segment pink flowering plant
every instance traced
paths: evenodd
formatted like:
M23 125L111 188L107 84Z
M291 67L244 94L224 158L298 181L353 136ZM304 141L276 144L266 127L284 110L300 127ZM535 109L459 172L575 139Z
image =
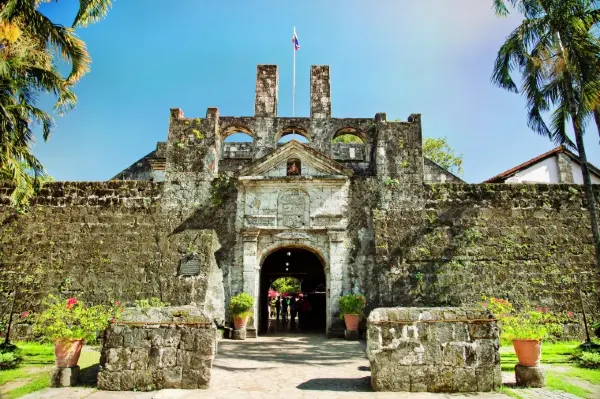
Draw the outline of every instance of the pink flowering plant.
M549 339L562 333L562 328L557 316L547 308L543 307L533 308L529 306L517 311L508 300L496 298L483 298L482 306L490 311L497 319L500 325L501 334L500 338L503 344L507 344L514 340L526 339L535 340Z
M119 318L123 310L119 301L110 306L103 305L89 306L73 297L66 300L62 300L56 296L50 295L44 302L45 310L37 316L34 326L34 333L42 335L46 341L55 341L61 339L83 339L89 342L96 340L97 333L107 328L109 324Z
M340 316L343 320L344 314L356 314L360 316L364 316L364 308L366 304L366 300L364 295L360 294L348 294L339 298Z

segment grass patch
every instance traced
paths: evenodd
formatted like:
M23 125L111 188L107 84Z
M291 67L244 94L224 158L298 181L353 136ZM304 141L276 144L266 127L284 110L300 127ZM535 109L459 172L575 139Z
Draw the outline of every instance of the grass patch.
M49 373L43 373L30 382L26 384L7 393L7 399L15 399L21 397L30 393L38 391L49 387L50 381L50 377Z
M517 399L527 399L525 398L519 394L518 389L515 389L509 388L505 386L502 386L496 390L497 392L511 397Z
M5 370L0 371L0 386L10 382L22 379L32 379L28 383L20 387L14 389L6 393L6 397L10 399L14 398L18 398L27 394L49 387L51 366L54 365L54 349L53 344L42 344L34 342L18 342L16 344L20 350L23 360L17 369ZM100 354L97 348L84 347L82 351L78 364L82 370L99 363Z
M546 371L546 386L550 389L554 390L558 390L570 393L581 398L591 398L592 392L572 384L565 380L563 374L557 373L550 371Z
M568 371L562 374L569 377L573 377L581 379L589 382L596 385L600 385L600 369L589 369L574 367Z

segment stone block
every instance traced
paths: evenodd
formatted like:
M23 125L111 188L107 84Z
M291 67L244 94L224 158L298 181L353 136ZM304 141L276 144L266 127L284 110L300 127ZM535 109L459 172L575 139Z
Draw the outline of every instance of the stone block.
M541 367L529 367L518 364L515 367L516 385L532 388L540 388L545 386L545 373Z
M80 367L78 366L64 368L60 367L54 367L51 372L50 381L50 387L68 387L76 385L77 381L79 377Z
M236 340L245 340L246 338L246 329L241 329L239 330L233 330L233 339Z
M454 369L450 367L439 367L435 369L435 372L430 373L430 377L428 381L427 388L427 392L454 392Z
M500 365L493 367L480 367L476 369L477 387L478 392L488 392L496 389L502 386L502 381Z
M121 390L120 379L120 372L116 372L101 370L98 374L97 381L98 389L103 390L113 391L117 391Z
M140 328L133 328L129 329L123 337L123 346L130 348L146 348L150 347L150 342L147 338L147 330Z
M427 382L430 377L430 366L422 365L424 366L412 366L410 369L410 392L427 392Z
M182 389L203 389L207 388L210 381L210 369L199 370L195 370L183 369L182 375L181 386Z
M498 330L495 323L481 323L473 323L469 324L468 329L469 327L469 333L472 339L493 339L498 338L499 334L498 335Z
M480 366L487 367L496 365L499 361L499 357L498 353L499 345L498 340L493 340L481 339L475 341L475 348L477 363Z
M476 372L474 368L455 368L453 371L453 392L477 392L478 388L477 380L476 376Z
M345 330L344 336L346 340L353 340L355 341L359 339L360 332L358 331L360 330Z

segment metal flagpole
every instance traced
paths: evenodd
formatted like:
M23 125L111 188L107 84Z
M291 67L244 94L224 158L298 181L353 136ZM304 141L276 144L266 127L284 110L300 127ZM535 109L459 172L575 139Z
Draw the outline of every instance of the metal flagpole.
M295 42L296 36L295 26L294 29L294 35L293 33L294 40L293 47L292 45L293 51L293 105L292 116L295 117L295 107L296 85L296 81L295 83L296 75L296 46ZM292 130L292 140L296 139L295 138L295 133L293 129Z

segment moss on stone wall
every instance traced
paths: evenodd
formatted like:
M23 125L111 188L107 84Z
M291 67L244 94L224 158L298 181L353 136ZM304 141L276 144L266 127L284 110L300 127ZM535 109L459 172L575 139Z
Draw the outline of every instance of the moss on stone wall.
M588 311L598 312L599 273L594 264L594 251L587 212L583 207L581 187L564 185L492 185L433 184L424 186L422 206L411 209L396 207L374 212L374 220L378 269L385 277L385 284L381 289L380 305L459 305L478 302L483 295L507 298L517 305L530 304L566 311L580 312L578 289L582 289Z

